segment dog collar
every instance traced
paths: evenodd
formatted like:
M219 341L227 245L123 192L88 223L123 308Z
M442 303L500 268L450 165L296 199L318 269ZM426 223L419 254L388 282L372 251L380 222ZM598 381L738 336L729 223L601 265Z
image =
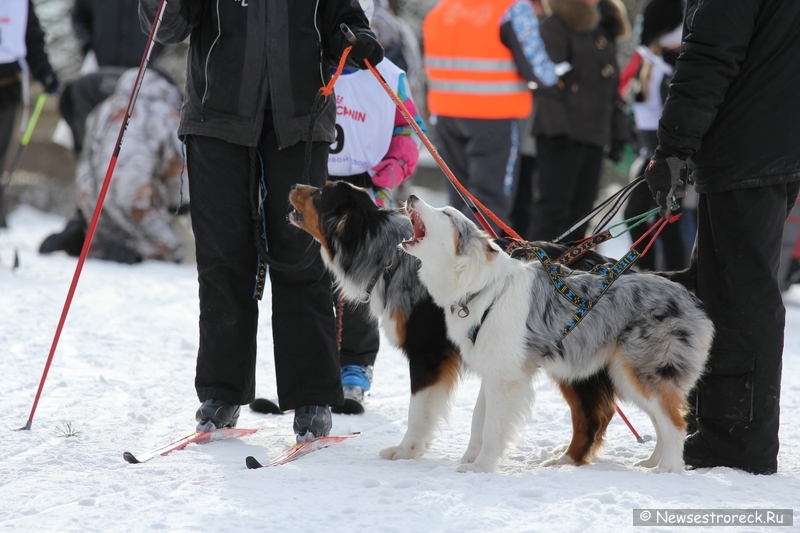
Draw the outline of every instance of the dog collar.
M385 267L382 271L384 283L384 299L390 282L396 270L397 266L393 260L390 264ZM376 284L381 271L379 271L371 278L366 289L365 288L364 298L359 298L359 302L364 303L370 302L371 298L371 293Z
M473 293L467 294L465 298L459 302L451 304L450 308L451 314L455 312L456 306L459 308L458 313L458 318L464 318L468 317L470 313L468 305L476 296L482 292L482 290Z

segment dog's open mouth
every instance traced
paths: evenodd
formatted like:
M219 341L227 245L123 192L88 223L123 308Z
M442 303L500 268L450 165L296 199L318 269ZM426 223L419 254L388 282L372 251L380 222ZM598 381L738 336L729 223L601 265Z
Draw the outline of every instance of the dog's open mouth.
M293 206L293 208L289 215L290 221L294 223L301 223L305 221L305 219L303 215L298 209Z
M406 211L412 223L414 233L412 238L403 242L404 246L412 246L418 244L426 235L426 229L418 213L412 209L407 204Z

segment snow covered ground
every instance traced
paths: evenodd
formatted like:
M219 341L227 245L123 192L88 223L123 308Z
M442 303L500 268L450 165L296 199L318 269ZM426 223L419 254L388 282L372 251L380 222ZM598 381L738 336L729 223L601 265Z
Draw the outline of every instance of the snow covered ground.
M157 531L468 532L632 531L633 508L794 508L794 524L800 523L800 288L789 294L783 383L780 474L762 478L723 468L678 474L652 474L631 464L648 457L655 443L638 444L618 416L612 422L601 454L591 466L542 468L538 465L571 438L568 406L547 379L538 380L535 409L519 440L494 474L458 474L454 470L467 444L471 413L479 383L468 376L459 388L450 421L422 460L390 462L379 458L378 450L398 443L404 434L409 393L407 365L400 353L384 343L375 368L375 380L365 416L334 416L334 434L362 431L364 435L281 467L247 471L243 459L250 454L263 461L293 443L292 416L264 416L244 409L239 426L262 428L253 436L188 448L139 466L123 462L122 451L143 452L192 431L197 403L193 382L198 333L196 272L193 266L150 262L129 266L87 260L31 430L15 432L27 419L77 260L61 255L42 257L35 252L45 235L63 228L64 219L22 206L10 215L9 230L0 230L0 263L7 268L17 248L22 266L14 272L0 267L0 396L5 428L0 429L0 531L118 532ZM261 306L257 392L261 397L276 397L268 293ZM645 415L632 406L622 407L640 433L655 433ZM80 435L60 437L56 428L69 422ZM604 251L615 256L626 248L624 242Z

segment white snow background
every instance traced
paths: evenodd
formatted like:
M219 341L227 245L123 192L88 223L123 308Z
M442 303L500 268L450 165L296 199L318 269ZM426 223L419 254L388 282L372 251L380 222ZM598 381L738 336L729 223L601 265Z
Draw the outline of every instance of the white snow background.
M244 460L248 454L265 461L293 443L292 415L262 416L244 407L238 426L261 429L252 436L190 447L140 466L124 463L122 452L143 453L194 430L197 402L193 384L198 336L196 267L152 262L129 266L92 260L87 261L30 431L12 431L26 423L77 260L63 255L39 256L36 249L45 236L63 228L65 219L22 206L10 214L9 229L0 231L0 264L8 268L17 249L21 265L16 271L0 267L0 405L4 416L0 430L0 531L117 532L151 531L278 532L583 532L632 530L633 508L715 509L794 508L795 525L800 519L800 287L787 294L787 321L783 376L780 466L777 476L755 476L725 468L659 475L631 465L649 456L655 442L638 443L618 416L610 424L604 448L590 466L539 467L572 437L568 406L548 378L537 379L534 411L495 474L459 474L454 471L468 441L471 415L479 384L475 376L467 376L459 387L449 421L421 461L389 461L379 458L379 449L399 443L405 431L409 394L408 368L402 354L384 342L378 356L372 390L363 416L334 416L334 435L360 431L363 435L279 467L247 471ZM276 399L272 356L270 295L266 292L261 307L256 395ZM633 405L621 406L640 433L655 435L648 418ZM57 427L69 422L80 435L68 438L58 435ZM622 240L602 251L618 257L630 243ZM759 528L727 528L752 532ZM667 532L674 527L648 529Z

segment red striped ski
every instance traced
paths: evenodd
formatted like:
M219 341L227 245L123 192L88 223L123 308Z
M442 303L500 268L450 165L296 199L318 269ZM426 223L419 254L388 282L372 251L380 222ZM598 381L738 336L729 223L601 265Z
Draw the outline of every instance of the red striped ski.
M124 452L123 455L124 460L132 464L137 464L146 462L157 456L164 456L184 448L191 443L204 444L214 441L245 436L255 433L259 429L237 428L224 428L211 431L199 432L198 431L153 450L141 456L135 456L130 452Z
M252 456L246 457L246 464L248 469L254 469L282 465L309 454L315 451L344 441L361 435L360 431L349 435L337 436L328 436L322 437L309 441L298 443L288 448L283 452L265 464L260 463L257 459Z

